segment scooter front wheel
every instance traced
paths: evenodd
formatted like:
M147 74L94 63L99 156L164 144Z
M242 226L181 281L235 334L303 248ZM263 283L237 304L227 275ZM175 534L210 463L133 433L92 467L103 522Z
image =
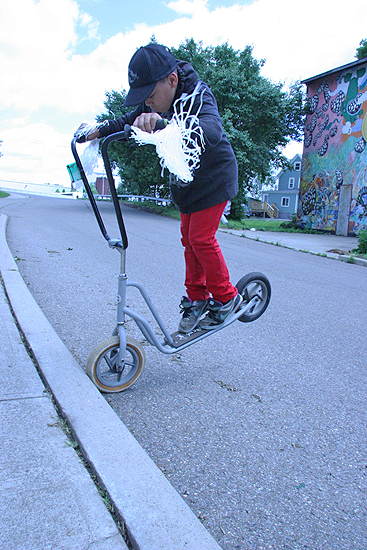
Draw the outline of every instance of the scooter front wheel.
M244 322L251 322L259 318L266 310L270 301L271 293L271 286L267 277L261 273L253 272L246 275L239 280L236 286L243 299L243 305L242 307L249 303L254 298L256 298L252 307L246 311L243 315L238 318L239 321Z
M117 393L125 390L135 383L141 375L145 366L145 352L141 344L127 335L126 341L125 362L122 368L118 368L118 361L120 345L119 336L113 336L103 341L93 349L88 359L86 367L86 372L93 382L101 392L108 393Z

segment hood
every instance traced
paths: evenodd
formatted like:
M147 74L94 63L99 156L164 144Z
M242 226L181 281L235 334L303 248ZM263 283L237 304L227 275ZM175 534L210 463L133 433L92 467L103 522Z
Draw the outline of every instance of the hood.
M179 82L176 93L175 99L179 98L184 91L189 94L193 92L197 83L199 79L199 75L189 63L184 61L177 60L178 66Z

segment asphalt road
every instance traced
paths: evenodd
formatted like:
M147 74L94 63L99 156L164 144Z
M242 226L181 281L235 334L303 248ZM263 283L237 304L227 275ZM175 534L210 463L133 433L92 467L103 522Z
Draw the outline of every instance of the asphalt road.
M237 323L174 356L166 356L147 345L147 366L138 383L128 391L107 397L112 407L224 550L312 549L363 550L367 549L367 469L366 358L367 300L366 268L246 239L220 232L218 237L234 282L249 271L261 271L270 278L273 295L269 308L260 319L251 324ZM50 322L78 361L84 365L93 346L110 335L114 327L119 254L106 246L87 202L48 198L15 196L0 201L0 210L9 216L8 242L23 277ZM129 239L127 270L129 277L142 282L171 331L175 331L179 318L178 304L183 293L183 257L179 233L179 222L128 208L123 208ZM118 236L110 202L100 204L112 237ZM140 298L132 290L129 299L136 309L144 311ZM132 321L128 322L129 333L143 340Z

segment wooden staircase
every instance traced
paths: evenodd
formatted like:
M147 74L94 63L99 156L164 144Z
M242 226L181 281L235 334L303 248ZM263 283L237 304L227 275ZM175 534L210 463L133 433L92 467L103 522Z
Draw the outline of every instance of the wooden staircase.
M253 214L258 215L264 217L275 218L279 218L279 210L274 203L271 206L268 202L262 201L250 200L250 209Z

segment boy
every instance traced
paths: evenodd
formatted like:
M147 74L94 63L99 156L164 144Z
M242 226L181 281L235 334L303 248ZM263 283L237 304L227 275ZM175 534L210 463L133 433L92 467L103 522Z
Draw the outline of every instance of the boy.
M186 62L177 60L165 46L152 43L137 50L130 61L128 72L130 90L123 106L137 106L136 109L117 119L83 129L83 124L77 132L90 140L123 130L126 123L152 133L158 120L164 118L169 120L173 115L173 104L186 111L190 102L190 114L196 115L203 133L205 145L200 158L200 166L194 171L192 183L184 184L171 174L170 185L172 199L180 211L182 243L184 247L186 270L185 284L187 292L180 305L182 316L179 326L179 332L188 333L198 327L209 331L224 322L229 314L239 308L242 298L230 281L227 267L215 235L228 200L232 199L238 193L238 174L236 160L232 149L224 133L215 98L207 85L201 81L192 66ZM185 101L189 95L191 101Z

